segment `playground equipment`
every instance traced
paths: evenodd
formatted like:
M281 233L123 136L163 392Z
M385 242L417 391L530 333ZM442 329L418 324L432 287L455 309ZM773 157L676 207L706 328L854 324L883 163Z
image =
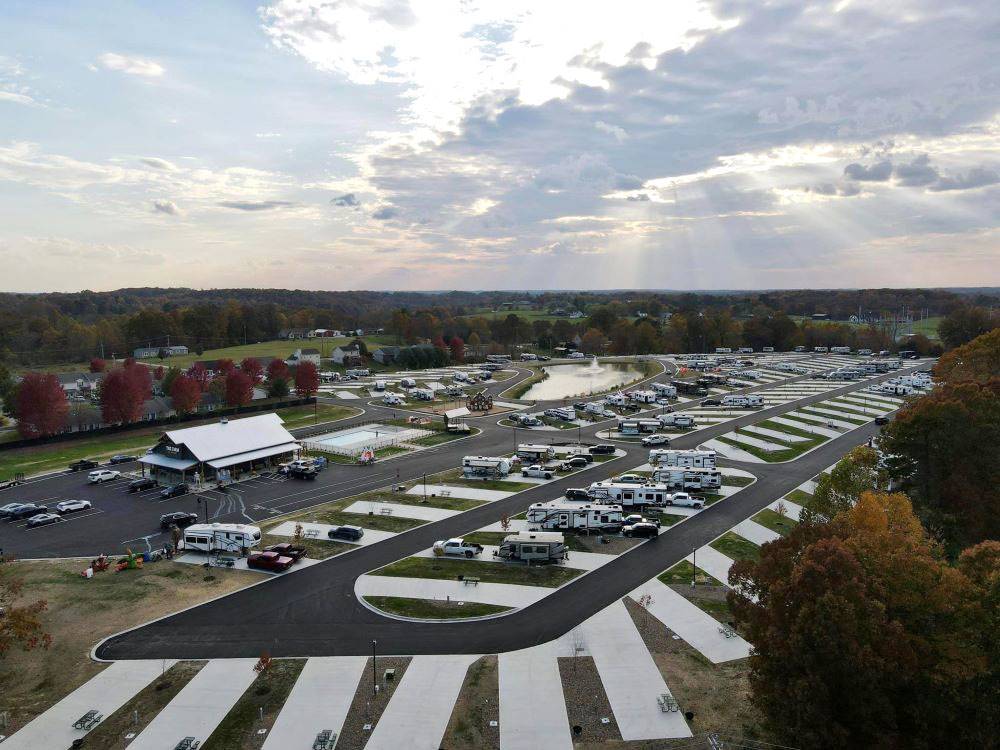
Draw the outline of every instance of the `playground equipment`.
M120 572L126 570L141 569L143 566L143 559L141 555L136 555L129 547L126 552L126 556L120 559L117 563L115 568L116 572Z
M358 457L358 463L362 465L372 465L375 461L375 452L373 448L369 447L362 450Z

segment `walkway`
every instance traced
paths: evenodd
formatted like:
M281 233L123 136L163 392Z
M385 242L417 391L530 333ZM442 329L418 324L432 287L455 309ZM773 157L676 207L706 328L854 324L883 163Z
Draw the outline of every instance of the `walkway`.
M356 501L343 510L347 513L389 515L428 521L438 521L456 515L459 511L439 508L426 505L410 505L399 503L375 501Z
M572 750L573 746L557 659L559 653L557 640L531 648L499 654L499 717L501 750Z
M325 524L301 521L286 521L267 531L267 533L283 536L294 536L296 524L300 524L304 532L316 531L320 540L329 540L328 532L339 527L339 525ZM372 545L396 536L393 532L364 528L364 534L360 540L337 539L332 541L360 546Z
M780 534L750 519L746 519L733 527L732 531L759 546L776 540L781 538Z
M481 489L458 485L426 484L426 496L436 495L441 496L449 496L491 502L501 500L512 495L514 491L504 491ZM414 495L425 495L425 486L422 482L407 489L407 494Z
M389 596L444 601L487 603L511 607L524 607L539 601L555 589L546 587L491 583L467 584L457 580L451 580L368 575L362 575L355 583L356 596Z

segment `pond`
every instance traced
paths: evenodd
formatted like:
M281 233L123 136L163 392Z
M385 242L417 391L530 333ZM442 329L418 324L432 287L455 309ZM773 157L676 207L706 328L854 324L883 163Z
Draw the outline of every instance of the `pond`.
M549 376L545 379L532 385L520 398L532 400L555 400L587 395L616 388L635 381L644 376L642 370L634 364L622 363L602 363L596 366L592 363L585 362L578 364L564 364L545 367L543 369Z

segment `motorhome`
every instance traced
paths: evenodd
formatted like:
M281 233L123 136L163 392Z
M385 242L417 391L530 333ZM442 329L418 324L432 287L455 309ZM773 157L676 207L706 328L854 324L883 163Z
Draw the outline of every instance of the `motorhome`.
M656 402L658 395L655 391L649 390L644 390L640 391L636 391L631 393L632 400L639 403L651 404Z
M462 460L462 467L463 475L467 478L484 478L503 477L509 475L513 464L512 459L505 457L477 456L465 456Z
M184 529L184 536L181 542L181 547L188 551L215 552L219 551L239 554L246 550L259 546L261 538L261 531L259 527L245 524L213 523L209 524L194 524Z
M667 500L670 494L670 488L663 484L655 483L639 485L635 484L609 481L593 482L588 488L588 493L597 503L618 505L624 508L655 506L661 507L667 504Z
M568 552L563 534L556 532L525 532L505 537L494 555L500 559L533 563L551 563L563 561L568 557Z
M405 399L401 394L391 392L383 394L383 404L390 406L401 406L405 404Z
M702 450L690 449L686 450L676 449L652 449L649 454L648 462L655 467L674 466L705 468L716 468L716 450Z
M839 354L851 354L851 348L847 346L835 346L830 348L830 353Z
M702 468L664 467L653 472L653 482L661 483L672 489L695 490L711 490L720 488L722 484L722 473L716 469Z
M529 531L563 531L572 530L584 533L604 533L618 531L622 524L622 506L603 504L583 504L561 500L531 504L525 515Z
M545 416L566 421L572 421L576 419L576 411L571 407L554 407L544 411Z
M374 384L374 389L377 391L384 391L386 388L386 380L376 380Z
M614 406L625 406L628 402L628 397L623 393L618 392L616 393L609 394L603 399L606 404Z
M695 426L695 419L691 415L680 413L659 414L657 419L663 427L689 428Z
M419 400L428 401L432 401L434 398L434 391L428 388L417 388L410 391L413 397Z
M677 388L673 385L662 383L652 383L651 386L652 390L656 392L660 398L677 398Z
M528 462L543 462L551 460L555 456L555 452L552 446L531 444L519 444L517 450L517 456L522 460Z
M662 427L661 422L657 419L636 419L632 420L619 420L617 431L623 435L633 435L645 433L655 433Z
M415 388L417 384L414 378L405 377L400 380L400 386L403 388Z

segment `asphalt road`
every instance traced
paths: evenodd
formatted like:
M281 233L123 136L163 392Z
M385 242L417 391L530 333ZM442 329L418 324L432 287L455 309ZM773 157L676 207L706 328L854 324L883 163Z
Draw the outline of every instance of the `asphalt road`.
M427 548L437 539L459 536L526 509L531 503L549 499L581 481L572 475L435 523L423 525L390 539L265 582L106 640L95 651L101 659L254 657L266 650L273 656L363 655L369 653L374 638L381 654L495 653L537 645L560 635L834 463L842 455L878 431L872 423L831 440L789 464L743 464L759 478L755 484L676 525L664 533L557 590L538 603L501 618L479 622L425 623L403 622L378 615L360 604L353 593L354 582L360 575ZM484 433L472 440L423 452L400 462L404 479L454 466L473 444L478 454L512 447L511 431L494 422L479 421ZM826 400L898 374L892 373L756 412L673 440L674 447L689 448L732 430L819 401ZM649 450L637 445L621 445L628 455L585 471L587 480L594 481L645 462ZM354 488L312 498L309 504L362 491ZM392 471L375 480L379 487L394 481ZM604 427L596 425L581 430L585 440ZM774 383L747 388L747 392L774 388ZM807 376L781 381L792 383Z

